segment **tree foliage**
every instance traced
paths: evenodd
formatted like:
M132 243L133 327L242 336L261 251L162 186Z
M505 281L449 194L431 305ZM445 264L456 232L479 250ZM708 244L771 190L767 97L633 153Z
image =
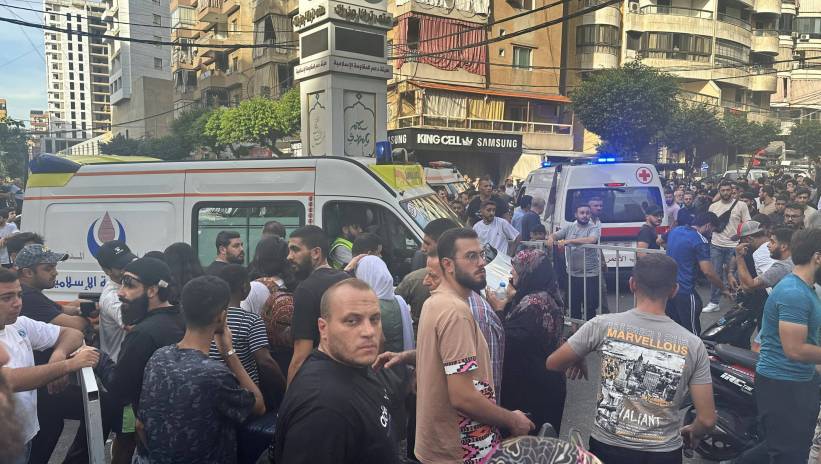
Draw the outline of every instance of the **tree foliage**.
M217 110L209 118L205 126L205 134L215 138L219 143L230 146L241 143L251 143L266 147L277 153L276 144L277 140L298 131L300 126L300 116L299 93L298 88L292 88L277 101L262 97L258 97L243 101L235 108Z
M681 103L676 108L672 115L670 120L659 136L659 141L673 151L685 153L685 160L690 169L697 163L715 154L715 148L726 138L723 126L717 116L716 109L701 103Z
M5 177L17 178L21 178L25 176L27 168L28 152L28 147L27 143L28 137L22 122L10 118L0 119L0 174Z
M814 120L803 120L794 125L787 140L787 148L794 150L798 156L818 157L821 153L821 122Z
M191 153L187 145L181 142L176 136L172 135L159 138L133 139L129 139L118 133L109 143L101 144L100 149L105 154L128 156L148 156L166 160L178 160L186 158Z
M766 147L771 141L776 140L780 132L780 128L778 124L770 122L762 123L750 121L747 119L746 115L727 112L724 117L723 122L727 143L736 149L738 153L744 153L753 154L753 152Z
M632 62L620 68L603 70L593 73L591 78L583 82L577 90L571 93L574 111L586 128L599 136L607 147L619 155L627 157L636 157L661 130L667 127L676 107L677 85L673 76L637 62Z

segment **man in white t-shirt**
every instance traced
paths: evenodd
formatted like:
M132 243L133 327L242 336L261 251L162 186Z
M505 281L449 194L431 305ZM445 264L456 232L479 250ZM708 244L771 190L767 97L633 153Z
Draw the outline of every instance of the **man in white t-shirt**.
M117 294L120 289L125 267L137 258L125 243L119 240L112 240L103 244L98 250L95 257L108 279L100 295L98 306L99 314L100 350L105 353L116 363L118 359L121 346L126 334L125 328L122 321L121 302Z
M95 349L83 347L83 334L77 330L32 320L19 314L22 308L22 288L16 274L12 271L0 268L0 345L8 351L10 360L1 370L8 383L13 386L16 413L24 449L12 462L27 463L31 447L31 441L40 429L37 417L37 389L48 384L50 390L58 391L66 386L67 375L86 367L95 367L99 359L99 354ZM52 354L47 364L34 366L33 350L40 350L53 349Z
M498 253L508 255L509 241L515 241L511 249L516 250L520 237L519 231L515 228L506 220L495 216L496 208L496 202L489 200L483 203L481 207L480 213L482 220L473 225L473 229L478 235L482 245L488 244L497 250Z
M714 270L720 275L726 287L728 268L735 255L735 248L739 243L737 236L739 225L751 219L747 204L739 200L733 200L732 195L734 185L729 181L722 181L719 185L719 200L710 205L709 210L717 216L721 224L726 224L721 230L717 229L713 232L710 247L711 262ZM708 313L718 311L722 289L712 286L710 301L703 309L702 313Z
M19 233L17 226L12 222L8 222L9 213L13 210L8 209L4 209L0 211L0 265L7 267L11 267L11 261L5 244L6 238L14 234Z

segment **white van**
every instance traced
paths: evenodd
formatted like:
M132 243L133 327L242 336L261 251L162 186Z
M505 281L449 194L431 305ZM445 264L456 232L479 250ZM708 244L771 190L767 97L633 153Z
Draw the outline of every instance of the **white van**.
M32 160L24 205L23 230L44 235L49 248L69 253L69 260L59 265L58 286L48 293L57 301L71 301L80 293L99 293L105 284L105 277L93 256L101 244L112 239L125 240L138 257L151 250L162 250L174 242L188 242L194 247L204 266L214 259L216 235L222 230L234 230L240 233L246 245L246 262L252 258L264 224L272 219L281 222L289 232L305 224L315 224L323 227L331 238L339 236L341 217L352 215L360 220L364 230L378 234L384 241L383 257L396 279L410 271L411 258L421 242L423 229L431 220L442 217L458 220L450 209L437 200L433 190L425 184L422 167L417 164L400 165L376 164L375 159L330 157L284 159L168 162L128 157L86 157L66 158L44 155Z
M745 173L748 181L758 180L760 178L766 176L770 176L767 169L756 168L750 169L748 173L746 168L741 168L736 170L729 170L725 172L723 177L734 181L744 177Z
M534 198L538 197L547 200L553 183L556 166L543 166L543 167L530 172L523 182L523 186L519 193L519 197L524 195L528 195Z
M470 189L470 185L467 178L460 173L451 163L442 161L429 162L424 169L425 178L427 183L433 188L441 187L445 188L450 198L458 198L459 194Z
M663 207L663 192L660 178L654 166L650 164L628 163L615 163L610 161L580 165L559 165L555 169L543 221L547 230L552 233L575 221L575 206L580 203L587 203L592 197L599 197L603 200L601 244L631 247L636 247L636 238L641 227L645 222L645 213L650 206ZM634 253L620 253L617 261L616 251L603 251L609 271L621 268L632 268L635 262ZM657 232L661 233L667 230L666 218Z

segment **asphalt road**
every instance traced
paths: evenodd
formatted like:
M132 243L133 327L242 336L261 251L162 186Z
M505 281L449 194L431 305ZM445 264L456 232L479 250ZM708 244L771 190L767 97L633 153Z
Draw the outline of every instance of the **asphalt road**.
M588 368L590 377L588 380L568 381L568 389L561 432L562 437L566 437L571 428L579 430L586 440L592 425L593 413L595 409L596 387L599 381L599 359L588 359ZM51 459L50 463L57 464L61 463L77 430L78 421L67 421L63 434ZM720 311L708 314L702 314L701 321L703 329L717 321L730 307L730 303L725 298L722 302ZM621 293L619 299L619 312L633 307L633 296L628 292L627 294ZM617 311L615 290L611 286L608 298L608 304L611 312ZM711 464L715 462L697 458L693 459L684 459L686 464ZM700 288L699 292L705 302L709 300L709 289ZM107 456L110 447L107 445Z

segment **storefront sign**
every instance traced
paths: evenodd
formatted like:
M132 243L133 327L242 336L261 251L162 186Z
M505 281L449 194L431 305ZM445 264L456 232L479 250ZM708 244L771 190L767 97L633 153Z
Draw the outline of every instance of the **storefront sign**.
M394 147L401 147L412 150L416 149L438 151L465 151L488 152L503 154L519 155L522 151L522 137L518 134L450 131L442 131L412 128L389 131L389 140Z
M392 66L388 64L355 59L331 56L327 56L299 64L294 69L294 75L297 80L301 80L308 77L330 72L337 72L370 77L377 77L387 79L391 78L393 70Z
M393 25L393 15L383 9L371 7L374 5L364 6L330 0L320 2L315 6L293 17L292 24L295 31L299 31L319 24L325 20L332 19L350 23L372 26L382 29L390 29Z

